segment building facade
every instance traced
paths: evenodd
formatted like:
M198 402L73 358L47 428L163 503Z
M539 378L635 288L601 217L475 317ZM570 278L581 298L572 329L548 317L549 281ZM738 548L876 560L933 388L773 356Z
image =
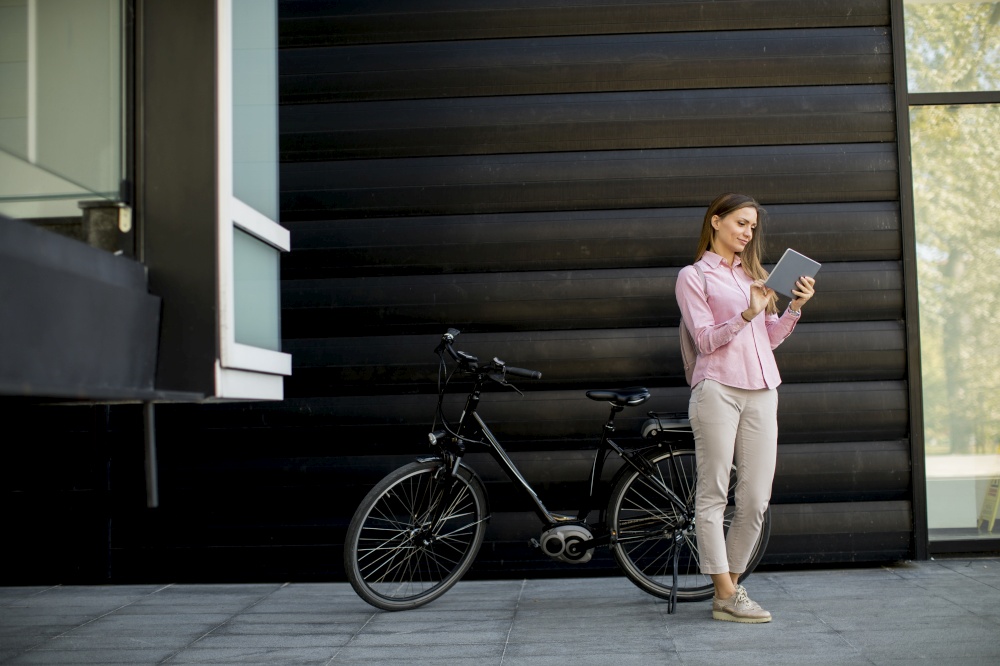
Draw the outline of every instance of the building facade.
M482 412L551 509L569 506L584 484L604 409L583 396L585 389L643 385L652 391L651 410L685 412L687 397L677 337L676 274L692 259L705 205L720 191L745 191L766 205L768 263L790 246L822 262L817 295L794 335L776 351L781 372L779 460L766 565L876 561L998 549L995 491L999 475L989 346L978 331L993 315L987 261L997 250L979 220L997 188L998 3L867 0L529 3L507 0L341 3L306 0L169 3L119 2L122 83L125 195L106 184L87 188L134 218L133 263L149 270L148 297L163 301L150 392L119 405L95 395L85 404L53 406L10 390L0 408L35 432L3 487L7 503L21 502L26 553L61 553L35 568L91 578L339 578L343 533L357 500L388 470L422 452L436 397L436 340L449 326L460 329L466 351L543 371L543 379L484 397ZM564 570L527 546L535 524L529 508L478 453L494 516L475 570L482 575ZM200 319L216 354L207 365L283 378L283 393L226 394L181 382ZM230 265L251 312L264 303L265 317L244 342L219 333L239 328L239 287L226 288ZM158 507L143 502L143 446L155 434ZM87 546L39 536L42 515L54 515ZM218 18L230 16L274 16L276 31L251 20L259 39L240 42L239 22ZM644 413L623 413L618 439L635 441ZM189 324L184 294L211 295ZM266 196L268 178L280 180L280 198ZM284 399L211 404L227 397ZM176 275L189 258L203 268ZM172 290L173 281L212 289ZM276 124L280 142L261 140Z

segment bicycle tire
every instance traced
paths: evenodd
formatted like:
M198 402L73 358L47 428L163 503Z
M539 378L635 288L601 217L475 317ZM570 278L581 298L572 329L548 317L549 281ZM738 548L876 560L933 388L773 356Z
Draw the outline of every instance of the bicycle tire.
M698 601L710 598L715 590L710 577L700 572L698 543L693 521L686 525L680 512L655 485L652 481L630 466L622 471L611 495L607 511L609 527L618 540L611 545L614 557L626 576L641 589L660 598L669 599L673 585L673 547L680 547L676 597L678 601ZM648 454L646 459L655 471L656 482L666 484L690 507L694 506L696 475L695 451L685 449ZM755 544L746 571L739 577L742 582L759 563L770 535L771 513L769 506L765 513L760 536ZM731 476L728 502L723 526L727 533L735 509L733 499L737 472L734 465ZM681 539L675 542L674 536L679 528Z
M440 597L462 578L472 564L482 543L487 515L485 491L477 475L462 466L453 478L439 460L411 463L395 470L382 479L366 496L353 516L345 540L344 562L348 579L359 596L371 605L386 611L408 610L424 605Z

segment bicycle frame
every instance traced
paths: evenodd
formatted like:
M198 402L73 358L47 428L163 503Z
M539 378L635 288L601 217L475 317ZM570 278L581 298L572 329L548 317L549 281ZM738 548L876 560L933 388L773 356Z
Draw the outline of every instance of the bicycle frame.
M470 435L480 434L485 441L479 440L512 482L524 492L532 502L532 507L546 529L554 526L574 523L585 524L588 515L598 504L596 494L606 460L611 451L617 453L625 463L648 478L657 479L643 455L646 451L663 446L659 444L633 449L624 449L609 438L614 429L614 417L625 408L619 405L612 405L610 416L605 424L590 473L589 490L576 516L567 516L554 513L547 508L540 497L520 471L478 412L482 388L487 380L486 373L478 373L474 386L467 399L459 424L457 433L460 440L468 441L473 439ZM656 485L684 515L693 515L693 507L689 507L670 487L661 481ZM615 536L605 532L596 535L594 539L581 544L581 548L591 548L610 544ZM455 469L464 453L464 446L459 446L458 451L453 451L457 458L453 467Z

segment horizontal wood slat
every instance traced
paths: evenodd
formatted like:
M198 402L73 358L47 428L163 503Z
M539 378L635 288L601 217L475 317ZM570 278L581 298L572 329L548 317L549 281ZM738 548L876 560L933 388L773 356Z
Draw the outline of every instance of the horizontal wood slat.
M175 453L163 461L165 475L179 480L171 504L171 509L193 509L222 502L231 485L250 484L256 489L233 512L249 522L256 516L264 522L285 522L290 525L326 522L332 519L328 510L315 506L335 488L345 504L356 504L385 474L414 460L410 455L371 455L366 451L335 450L309 457L289 452L284 456L269 446L227 446L223 441L213 455L198 455L173 438L184 436L173 432L169 440ZM773 502L779 504L807 502L876 501L904 499L909 485L908 441L894 441L782 444L779 448ZM581 499L589 492L589 481L595 450L536 450L512 452L511 459L552 510L580 508ZM464 460L484 481L493 511L509 511L522 503L525 497L487 453L471 453ZM607 461L602 478L606 491L623 463L613 454ZM267 507L303 502L302 513L285 517Z
M287 222L294 251L282 257L282 278L287 279L441 273L680 266L690 263L698 242L705 207L553 212L334 220ZM786 247L792 247L821 262L899 260L901 256L899 208L895 202L852 203L767 205L768 216L761 228L765 242L765 262L776 262Z
M679 312L673 290L679 268L626 269L420 276L353 279L286 280L282 284L283 338L334 336L336 331L382 335L425 333L440 335L449 325L465 331L519 331L552 329L625 328L679 325ZM817 294L809 306L808 316L812 321L882 320L903 318L901 263L895 262L826 263L817 277Z
M279 56L279 90L283 104L345 101L652 90L890 83L892 70L891 40L885 27L861 27L754 31L669 33L445 42L422 42L387 45L283 49Z
M281 107L281 157L283 161L308 161L337 159L510 153L827 143L839 144L895 141L894 97L889 85L857 85L746 89L655 91L636 93L575 94L290 105Z
M288 220L379 217L405 215L489 213L704 205L722 191L735 190L754 194L760 201L770 203L811 203L853 201L892 201L898 197L898 171L895 144L851 144L845 145L779 146L481 156L299 163L281 166L283 218Z
M325 442L362 446L369 454L412 454L427 450L426 439L434 414L436 395L381 395L293 398L281 402L213 409L201 426L219 430L212 437L219 443L243 441L257 428L262 437L299 438L304 442L320 436ZM907 390L904 381L872 381L864 382L787 383L780 388L779 420L781 444L906 439L908 427ZM513 449L570 449L595 445L609 409L606 404L587 399L582 389L526 392L524 397L508 390L491 391L482 401L481 412L496 434ZM648 411L686 412L691 390L686 386L659 387L642 407L624 411L617 419L616 439L635 442ZM454 419L461 413L464 395L455 392L446 398L447 413ZM528 381L518 386L528 389Z
M168 541L156 549L146 548L141 540L123 540L113 550L115 569L123 580L146 580L150 571L163 572L163 576L210 582L245 581L281 574L292 580L343 579L343 536L347 526L322 521L298 525L286 518L261 529L258 523L233 524L216 519L192 524L188 513L161 512L155 519L148 519L145 528L160 534L183 534L191 537L189 542ZM780 504L772 506L772 534L761 566L788 564L892 561L908 557L912 549L912 514L907 501L855 502ZM538 518L526 511L494 512L487 529L485 542L467 579L522 576L527 572L544 575L620 575L608 549L599 549L590 563L580 566L554 562L529 545L528 539L539 535ZM137 525L126 523L122 526L133 538L145 531ZM620 584L630 585L624 577Z
M369 0L360 3L283 0L279 4L280 40L282 47L349 44L566 35L696 31L700 30L864 26L889 24L889 0L741 0L722 2L637 2L633 0L576 0L539 3L513 0L453 0L412 2L405 0Z
M539 370L544 374L540 380L517 382L521 389L557 386L592 388L611 386L681 384L684 378L677 329L672 327L655 328L462 334L456 346L483 359L499 357L511 365ZM298 397L362 393L436 392L437 357L431 353L439 337L431 336L376 336L361 338L286 339L283 351L293 354L293 375L286 380L286 396ZM806 319L775 352L783 381L854 381L898 379L905 377L905 335L901 321L810 323Z
M896 559L906 557L913 549L913 517L910 503L905 501L887 501L883 502L775 505L772 512L772 533L765 559L768 563L822 563Z

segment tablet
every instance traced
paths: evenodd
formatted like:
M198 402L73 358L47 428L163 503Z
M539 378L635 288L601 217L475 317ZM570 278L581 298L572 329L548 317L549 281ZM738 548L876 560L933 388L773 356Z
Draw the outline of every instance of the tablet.
M766 286L783 295L794 298L792 291L795 287L795 282L802 276L814 277L819 272L821 264L789 248L784 253L765 282Z

